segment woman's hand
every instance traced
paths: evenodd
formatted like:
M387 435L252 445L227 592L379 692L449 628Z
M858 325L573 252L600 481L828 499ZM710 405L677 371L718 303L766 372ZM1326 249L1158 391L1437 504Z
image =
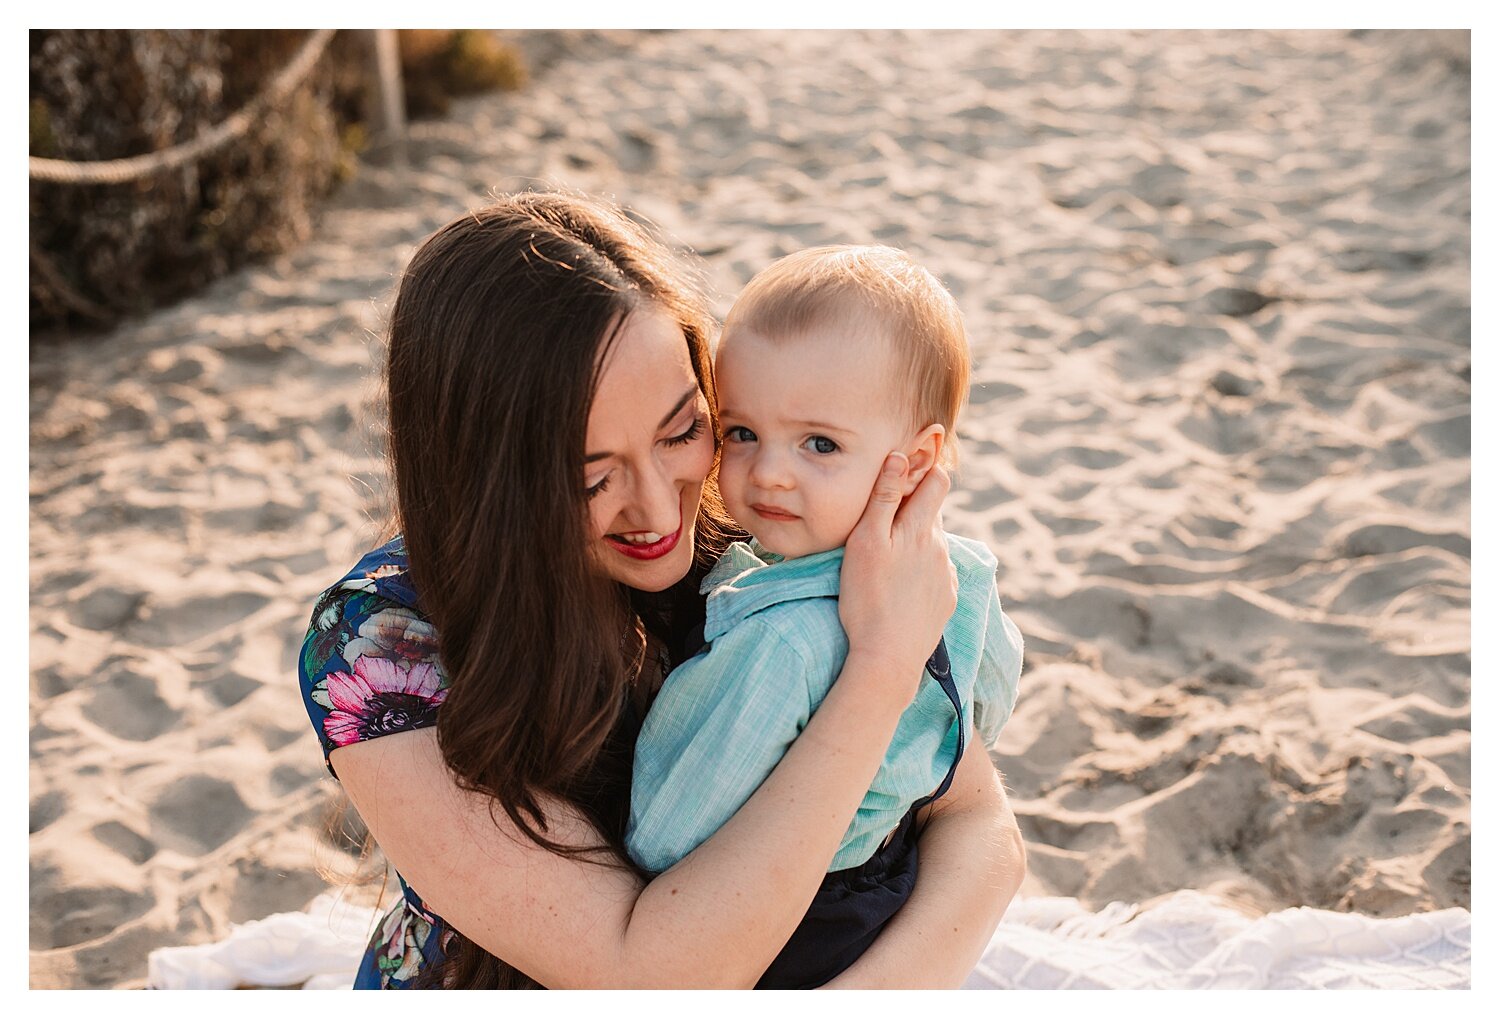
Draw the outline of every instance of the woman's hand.
M902 484L908 460L897 452L887 456L864 513L847 541L841 576L839 614L850 643L849 660L878 660L896 670L914 688L906 692L909 699L932 652L956 607L957 579L941 527L941 506L951 484L947 473L940 465L931 468L903 505Z

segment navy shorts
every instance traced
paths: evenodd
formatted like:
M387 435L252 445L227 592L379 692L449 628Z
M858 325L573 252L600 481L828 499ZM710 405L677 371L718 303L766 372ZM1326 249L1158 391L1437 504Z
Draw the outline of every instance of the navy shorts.
M848 968L873 942L882 929L910 897L915 886L918 867L918 834L915 818L917 811L948 791L964 751L963 713L951 672L945 641L940 641L926 668L948 696L960 720L955 756L941 785L933 794L914 803L884 846L862 865L827 874L803 920L757 984L756 989L808 989L820 986Z
M806 989L819 987L849 967L869 947L884 926L910 897L916 883L918 860L915 814L919 806L912 806L887 843L864 864L827 874L807 913L783 949L757 983L756 989Z

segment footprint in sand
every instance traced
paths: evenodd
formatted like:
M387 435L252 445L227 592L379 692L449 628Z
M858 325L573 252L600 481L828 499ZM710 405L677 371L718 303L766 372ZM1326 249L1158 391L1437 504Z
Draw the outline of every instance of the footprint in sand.
M204 524L216 532L244 535L271 532L283 534L299 525L305 519L305 508L283 501L269 499L250 505L215 509L204 513ZM268 433L264 438L275 438Z
M1067 818L1037 813L1024 818L1031 831L1045 844L1060 848L1077 851L1108 848L1119 844L1118 825L1112 820L1088 818Z
M176 726L182 714L161 697L157 680L150 676L127 669L117 673L90 693L82 708L82 713L87 719L107 732L122 739L138 742L149 741Z
M1241 455L1262 448L1266 440L1266 430L1262 423L1263 415L1234 412L1212 405L1198 405L1178 423L1177 429L1185 438L1215 453L1227 456Z
M243 923L264 918L268 914L299 910L318 893L327 890L327 884L314 868L289 869L269 865L252 857L236 860L233 872L225 882L228 891L227 918L231 923Z
M45 702L68 691L74 684L64 670L56 666L47 666L33 671L32 676L34 690L40 702Z
M1454 901L1469 901L1471 896L1472 868L1472 851L1471 840L1466 834L1435 855L1422 873L1422 877L1430 886L1445 889Z
M144 863L156 854L157 846L153 842L122 823L115 821L109 821L97 825L91 829L91 834L101 843L137 865Z
M1413 434L1413 438L1433 452L1433 459L1452 458L1468 458L1471 452L1472 423L1470 414L1467 410L1462 413L1420 426Z
M1390 708L1365 721L1358 723L1357 728L1397 744L1409 744L1421 739L1443 735L1456 729L1467 731L1471 725L1471 715L1467 709L1447 710L1421 695L1412 695L1394 703Z
M1060 465L1072 465L1091 471L1109 470L1126 462L1130 458L1127 454L1116 450L1095 448L1083 446L1066 446L1041 453L1014 457L1014 466L1021 472L1034 477L1051 477Z
M263 686L262 682L234 672L228 672L196 684L200 688L220 707L227 708L238 704Z
M320 766L304 763L298 764L280 764L271 770L268 777L272 794L279 798L303 790L316 783L328 773Z
M234 785L226 781L203 775L190 775L174 782L162 789L149 805L153 840L163 847L192 855L200 855L219 847L239 832L255 815L244 803Z
M1399 598L1405 603L1409 595L1426 584L1436 592L1445 590L1463 595L1467 593L1468 564L1460 559L1414 551L1381 558L1366 557L1349 564L1348 570L1334 581L1325 597L1328 611L1345 615L1389 615ZM1401 610L1409 614L1412 608L1407 603ZM1446 610L1439 615L1447 616Z
M1248 317L1271 303L1274 299L1253 289L1238 287L1219 287L1211 290L1202 297L1200 303L1202 310L1211 314L1235 317Z
M1262 686L1263 682L1257 675L1237 662L1231 661L1218 661L1207 667L1203 672L1201 677L1204 682L1222 690L1235 690Z
M1089 533L1104 525L1097 519L1048 513L1049 512L1038 510L1032 515L1058 537L1067 537Z
M132 635L148 646L171 647L189 644L213 633L233 627L269 603L271 599L266 595L251 591L237 591L215 596L194 596L156 604L148 615L136 620L132 627Z
M32 798L29 813L29 833L35 833L44 829L56 821L66 812L69 802L68 796L60 790L52 790Z
M1350 559L1402 551L1423 546L1433 546L1466 558L1471 556L1471 542L1467 536L1450 532L1428 532L1399 523L1378 523L1361 525L1347 532L1340 541L1334 541L1336 553Z
M1210 386L1221 395L1232 397L1247 397L1252 396L1261 389L1260 383L1256 381L1227 370L1219 370L1210 381Z
M145 592L112 587L101 587L82 597L70 607L69 614L75 624L84 628L98 631L111 632L128 622L136 618L146 598Z
M63 879L53 867L33 868L31 884L32 890L30 940L32 950L68 947L106 935L146 913L155 902L151 894L120 887L71 885L55 892L50 890Z

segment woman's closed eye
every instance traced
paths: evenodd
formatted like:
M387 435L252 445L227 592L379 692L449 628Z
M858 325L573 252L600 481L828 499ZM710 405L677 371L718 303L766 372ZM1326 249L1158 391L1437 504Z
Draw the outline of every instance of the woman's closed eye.
M684 445L698 438L702 432L705 425L705 418L701 416L696 416L686 431L662 441L669 446L677 446Z
M706 418L700 415L695 417L692 422L685 431L677 435L660 440L665 445L671 447L682 446L692 442L702 435L706 424ZM586 499L591 500L606 490L613 471L602 477L598 482L586 488Z

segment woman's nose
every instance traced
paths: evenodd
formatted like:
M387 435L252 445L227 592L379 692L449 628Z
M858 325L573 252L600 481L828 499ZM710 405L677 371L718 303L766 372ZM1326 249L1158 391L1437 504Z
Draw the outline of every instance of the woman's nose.
M655 464L653 469L640 476L636 492L636 515L641 521L640 529L653 531L663 535L673 533L681 522L680 518L681 512L678 488L669 473L663 470L661 464Z

